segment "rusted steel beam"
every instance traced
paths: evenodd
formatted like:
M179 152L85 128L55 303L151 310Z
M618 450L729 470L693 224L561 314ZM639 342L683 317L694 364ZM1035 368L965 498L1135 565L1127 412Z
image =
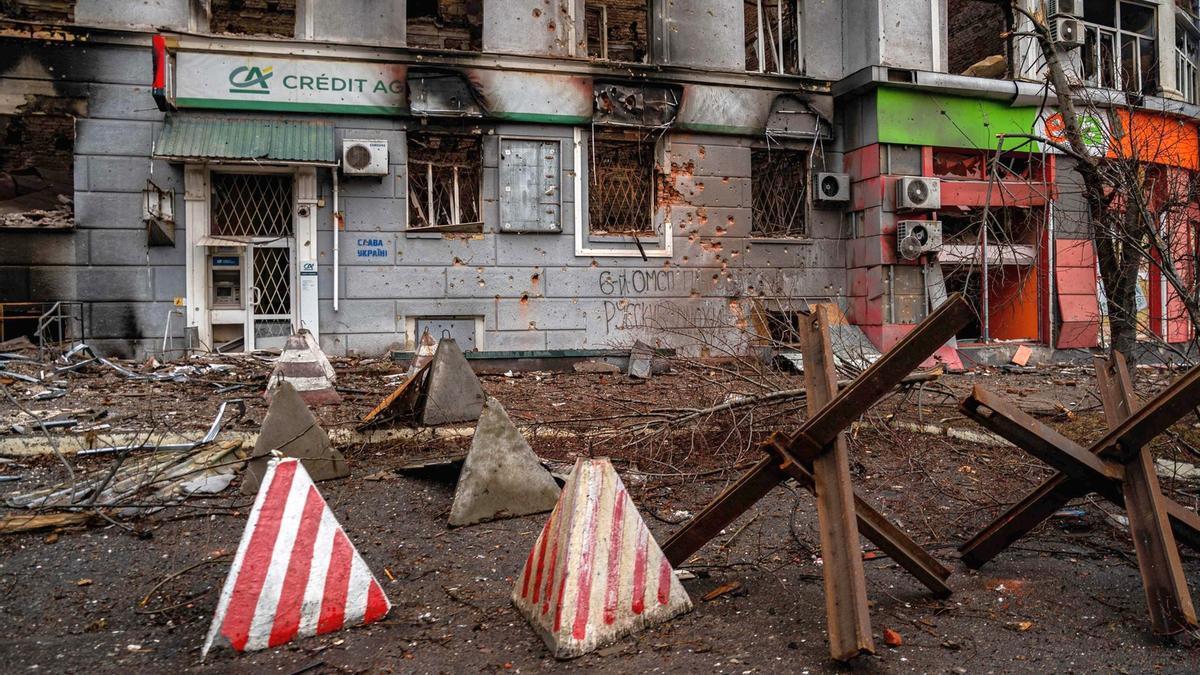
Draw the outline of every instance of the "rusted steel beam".
M1117 481L1098 482L1104 475L1097 473L1091 488L1086 484L1070 480L1061 473L1033 491L960 548L963 561L973 568L978 568L1072 500L1086 494L1096 487L1099 494L1123 509L1125 504L1123 490ZM1077 455L1087 449L1011 405L1008 410L994 410L989 414L979 414L981 407L970 401L973 396L962 402L961 408L968 417L1020 447L1026 447L1030 437L1037 437L1039 443L1052 444ZM1177 502L1164 498L1172 530L1179 541L1200 552L1200 515Z
M1172 533L1151 454L1148 448L1140 446L1126 465L1126 475L1123 482L1126 512L1142 579L1153 632L1162 635L1171 635L1198 625L1176 542ZM1136 414L1137 404L1124 356L1114 352L1112 359L1095 358L1095 369L1106 417L1111 429Z
M952 591L945 582L951 572L855 492L855 510L858 528L863 535L929 589L935 597L942 598L950 596ZM815 478L809 469L796 458L788 458L786 447L778 443L770 449L782 459L781 469L811 492L815 492Z
M854 492L851 481L846 440L843 431L812 462L823 564L828 634L832 659L845 662L862 654L874 653L861 546L856 522ZM801 342L809 413L813 415L832 399L837 391L837 379L830 336L828 309L824 306L818 306L801 324L799 334Z
M973 319L973 311L962 295L955 293L909 333L865 370L827 404L811 416L801 428L792 436L788 446L790 454L802 460L813 460L842 431L890 391L906 376Z
M715 536L787 477L779 468L779 461L775 456L767 455L727 488L691 520L669 538L661 548L672 566L678 567Z
M1040 423L1000 396L996 395L979 385L975 385L972 394L961 402L960 408L963 413L1073 479L1094 484L1097 491L1109 490L1113 494L1119 494L1121 490L1119 482L1124 476L1124 469L1122 465L1106 461L1048 427L1035 431L1036 426Z
M963 561L971 567L980 567L1071 500L1093 491L1085 484L1077 483L1061 473L1049 479L959 548ZM1129 456L1125 449L1133 438L1145 438L1147 433L1155 429L1160 433L1193 408L1200 389L1200 367L1196 367L1174 382L1144 407L1136 412L1089 449L1090 453L1100 455L1103 459L1120 462ZM1172 528L1179 540L1200 551L1200 518L1186 508L1168 501L1166 508ZM1032 433L1048 437L1052 432L1057 441L1077 449L1078 445L1031 418L1022 424ZM1004 428L991 426L980 420L1002 436L1007 432ZM1123 497L1101 493L1123 505ZM1009 439L1020 445L1019 440ZM965 406L964 412L970 414Z

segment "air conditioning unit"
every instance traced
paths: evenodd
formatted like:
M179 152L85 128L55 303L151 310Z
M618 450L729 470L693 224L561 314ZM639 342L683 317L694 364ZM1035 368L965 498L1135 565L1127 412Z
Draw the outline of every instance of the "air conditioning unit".
M388 172L388 142L384 140L364 140L344 139L342 150L342 171L344 175L361 176L386 176Z
M1083 9L1083 0L1049 0L1047 8L1050 16L1068 16L1081 17Z
M897 252L901 258L908 260L914 260L924 253L937 251L941 249L942 243L942 229L940 221L930 220L902 220L897 223Z
M901 177L897 183L895 203L897 210L935 210L941 208L940 189L940 180L936 178L916 177Z
M1076 18L1064 16L1057 16L1050 19L1050 31L1052 39L1057 47L1073 47L1082 45L1084 41L1084 32L1082 22Z
M850 198L850 182L848 174L818 172L815 177L814 188L816 200L824 202L848 202Z

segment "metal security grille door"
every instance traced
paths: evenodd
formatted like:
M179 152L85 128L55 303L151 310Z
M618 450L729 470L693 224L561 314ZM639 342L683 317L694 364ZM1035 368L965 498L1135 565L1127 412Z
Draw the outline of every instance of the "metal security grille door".
M288 336L293 332L292 293L292 247L289 238L280 246L249 246L248 251L252 261L251 269L253 277L251 285L250 306L253 338L252 349L282 347Z
M290 173L255 174L247 173L211 173L211 236L244 245L244 284L246 288L244 346L246 350L281 347L295 328L295 303L294 176Z

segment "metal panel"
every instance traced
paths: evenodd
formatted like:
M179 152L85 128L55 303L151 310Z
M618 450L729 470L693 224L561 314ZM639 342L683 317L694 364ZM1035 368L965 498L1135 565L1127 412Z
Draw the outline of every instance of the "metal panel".
M503 232L560 232L561 186L561 169L559 141L554 140L501 138L499 170L500 223Z
M476 332L475 328L476 322L475 317L418 317L415 321L415 336L418 341L426 330L436 340L448 337L454 339L463 351L472 351L477 349L475 338Z
M173 115L168 118L155 146L155 157L171 159L224 159L335 164L336 160L334 129L332 122L284 120L270 121L247 119L185 115Z

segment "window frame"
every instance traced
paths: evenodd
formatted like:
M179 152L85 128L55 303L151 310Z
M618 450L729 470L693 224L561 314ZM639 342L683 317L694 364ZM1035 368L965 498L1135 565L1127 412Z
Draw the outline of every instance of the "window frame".
M407 131L405 135L405 182L406 198L405 231L414 233L445 231L449 228L471 228L470 231L483 230L485 221L484 206L484 145L485 139L482 134L462 133L447 129L422 129ZM477 192L475 199L477 220L463 221L461 205L463 197L457 171L455 172L450 207L453 222L445 223L431 223L427 213L425 225L416 225L412 215L414 206L412 197L416 194L413 183L414 165L425 165L425 195L422 204L424 208L431 208L434 203L433 178L433 170L437 163L426 160L414 160L412 150L412 141L414 136L419 137L423 135L429 136L472 137L478 144L479 150L471 166L477 173ZM454 231L468 231L465 229Z
M1088 86L1120 90L1128 93L1144 95L1157 95L1162 87L1158 72L1146 72L1140 56L1143 50L1143 43L1149 44L1152 49L1152 69L1156 71L1161 57L1158 43L1159 33L1157 22L1159 8L1155 5L1127 0L1107 0L1112 3L1114 25L1110 26L1079 19L1084 28L1084 44L1080 48L1081 77ZM1121 24L1121 8L1128 5L1150 10L1153 16L1150 35L1124 28ZM1106 65L1102 46L1106 41L1111 39L1111 63ZM1133 51L1126 64L1125 44L1133 44ZM1127 65L1133 70L1127 73Z
M810 188L813 173L808 161L809 148L790 145L757 145L750 148L751 155L750 168L751 215L749 237L755 240L779 240L802 241L811 238L809 226L808 192ZM796 201L799 205L799 217L800 221L799 232L761 231L760 226L760 214L764 211L759 206L756 199L756 185L763 185L755 178L764 173L759 167L755 159L756 154L765 153L769 156L776 151L796 156L800 160L799 168L804 172L799 182L800 194ZM765 172L772 173L772 168L768 167Z

